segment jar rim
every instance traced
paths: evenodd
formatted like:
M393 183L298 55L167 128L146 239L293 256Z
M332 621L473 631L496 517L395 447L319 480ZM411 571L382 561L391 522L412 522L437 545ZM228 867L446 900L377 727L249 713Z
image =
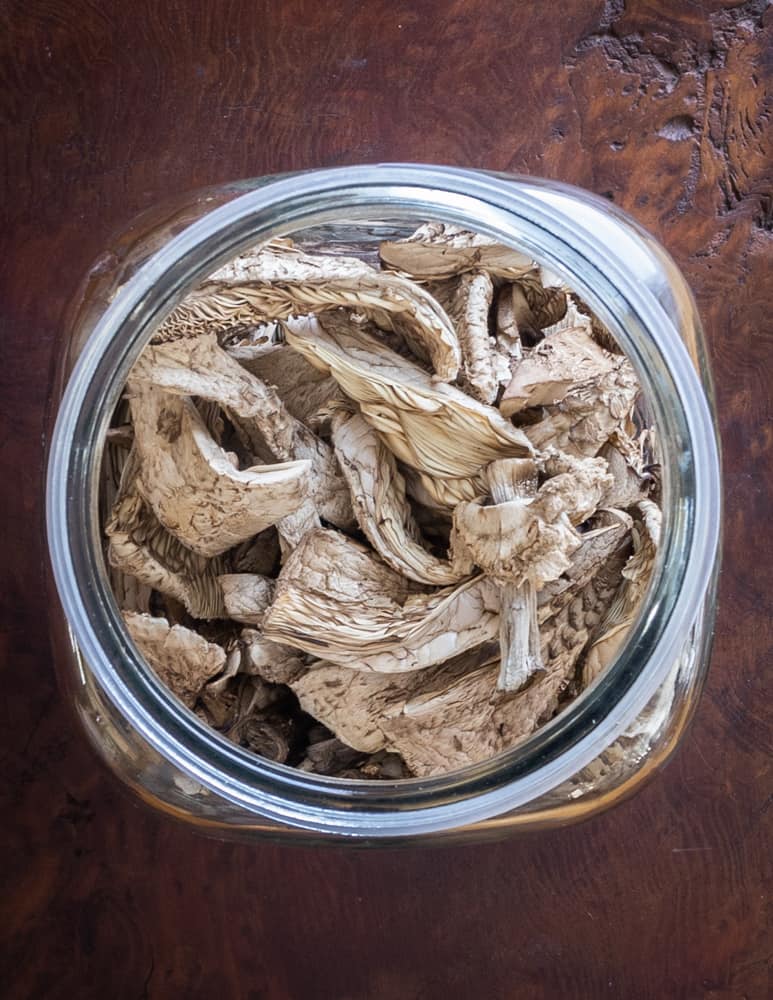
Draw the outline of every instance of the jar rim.
M643 260L653 260L646 236L627 216L581 189L530 178L438 166L383 164L312 171L243 183L246 193L204 215L166 243L123 285L94 328L73 369L61 403L51 444L47 483L48 541L54 577L73 637L109 700L157 751L203 785L251 811L289 825L357 837L393 837L454 828L502 814L545 793L580 770L617 738L640 712L672 666L687 631L700 612L718 550L720 519L719 453L711 412L695 368L672 320L648 283L601 242L592 227L580 227L561 204L582 204L592 218L617 216L627 223L625 235ZM101 553L97 498L104 431L130 368L161 319L194 284L248 245L324 222L372 218L374 212L393 218L435 218L464 225L525 250L566 276L618 337L643 379L664 439L664 492L669 497L655 577L627 643L606 672L554 719L512 749L486 761L438 777L387 782L346 781L303 773L256 757L220 738L173 698L146 668L123 624L109 589Z

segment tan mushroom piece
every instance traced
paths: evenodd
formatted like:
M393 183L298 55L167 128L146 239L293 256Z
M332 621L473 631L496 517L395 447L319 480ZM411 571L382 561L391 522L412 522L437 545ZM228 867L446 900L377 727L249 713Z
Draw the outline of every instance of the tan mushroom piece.
M497 691L495 684L499 668L496 645L490 641L423 672L390 675L353 671L330 662L319 662L290 683L304 709L325 724L344 742L366 753L386 749L399 753L416 777L428 777L479 762L513 747L556 713L560 696L571 680L592 629L619 584L620 573L627 551L618 544L591 579L564 590L560 608L543 623L541 650L547 669L524 690L514 694Z
M219 346L215 334L205 334L193 338L148 345L135 364L131 376L133 384L162 388L172 393L212 400L242 419L242 426L250 433L253 454L260 454L263 443L279 462L307 460L312 464L311 497L322 516L331 523L346 529L352 527L353 519L346 484L341 477L332 450L303 424L288 412L276 391L252 375Z
M263 621L263 634L274 642L285 643L355 670L389 673L424 669L496 636L498 629L499 600L496 585L480 576L460 585L428 593L416 593L417 588L360 544L336 532L322 529L307 534L286 562L278 579L275 599Z
M515 279L535 271L536 266L529 256L497 242L491 238L465 230L452 224L430 222L421 226L409 237L403 240L382 242L380 246L380 258L386 265L420 280L437 280L451 277L469 271L484 271L493 277Z
M275 242L238 258L214 274L186 297L161 326L155 339L159 342L210 330L221 331L262 320L276 320L343 307L367 315L378 327L398 333L408 341L418 357L428 359L438 379L450 381L456 377L460 361L459 344L449 319L431 296L419 286L399 275L377 271L358 258L305 254L286 244Z
M277 522L283 515L299 510L307 497L311 464L306 460L239 470L230 456L214 442L191 400L156 389L132 384L130 398L135 434L135 447L139 461L138 488L162 524L192 551L207 557L219 555Z
M144 585L180 601L194 618L217 618L223 614L223 594L216 578L223 569L220 558L208 559L189 550L161 524L140 493L138 486L139 460L133 448L123 469L120 487L105 527L108 544L107 558L110 565Z
M324 316L290 320L286 325L287 342L321 369L333 375L346 395L359 404L361 413L396 457L417 471L428 489L432 480L440 480L443 488L457 478L477 484L476 494L481 492L480 469L498 457L525 457L534 453L526 435L507 421L493 408L474 400L454 386L435 382L422 369L384 347L366 333L341 317ZM464 497L448 496L449 507Z
M180 625L171 626L167 620L149 615L126 612L123 617L129 633L139 650L161 680L179 699L191 709L206 682L223 670L226 662L226 654L221 646L207 641L197 633Z
M499 386L495 353L496 344L489 334L488 318L493 298L494 290L492 279L487 272L468 271L455 278L432 284L430 290L443 307L454 325L460 345L462 363L459 378L459 383L481 402L491 404L496 400Z
M224 607L226 616L240 623L248 625L260 625L273 599L275 588L275 581L271 578L256 574L243 573L221 574L217 579L223 594Z
M536 463L529 459L498 460L485 469L492 503L488 505L479 500L459 505L455 511L452 544L455 564L461 569L481 568L500 588L502 613L500 621L501 669L498 685L502 691L515 691L524 686L536 672L542 670L536 593L549 582L558 579L571 565L570 556L581 546L582 538L573 528L594 512L610 482L603 460L591 459L583 462L555 454L544 462L545 473L551 477L538 489Z
M444 586L459 582L463 577L450 562L436 557L421 544L421 536L406 496L405 480L398 470L394 456L360 414L339 410L332 418L333 442L342 472L350 487L353 507L359 526L377 553L394 570L412 580L427 585Z
M643 500L638 505L638 515L633 524L633 552L622 571L624 582L608 610L601 627L602 633L594 642L589 651L583 668L583 681L586 686L591 683L610 665L625 642L635 621L650 581L659 545L662 525L662 513L659 507L651 501Z

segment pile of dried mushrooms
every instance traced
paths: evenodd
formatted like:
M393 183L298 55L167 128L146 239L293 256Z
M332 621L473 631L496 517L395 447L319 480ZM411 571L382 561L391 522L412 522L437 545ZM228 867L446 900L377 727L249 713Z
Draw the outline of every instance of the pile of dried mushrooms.
M651 430L634 421L640 388L630 363L591 311L554 276L521 253L450 225L428 223L407 238L381 244L379 261L299 249L289 241L273 241L232 261L191 292L162 324L134 367L106 440L102 508L107 555L114 592L132 639L164 684L206 723L254 753L307 771L350 778L400 778L444 773L507 750L556 714L609 664L631 628L651 573L661 528Z

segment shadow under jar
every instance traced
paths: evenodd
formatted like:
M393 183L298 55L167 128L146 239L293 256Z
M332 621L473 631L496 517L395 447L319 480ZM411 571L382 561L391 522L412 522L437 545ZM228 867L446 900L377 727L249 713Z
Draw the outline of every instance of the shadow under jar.
M64 615L51 615L54 649L61 685L102 759L146 802L213 835L246 839L266 837L307 844L346 840L360 844L469 841L559 824L590 815L627 796L670 755L686 729L701 690L709 660L719 562L720 476L710 377L701 327L689 289L670 257L650 236L611 204L578 189L530 178L442 167L390 164L305 172L241 182L196 193L145 214L100 258L83 284L62 350L53 399L59 402L48 462L47 528L53 578ZM510 751L439 777L372 781L327 778L258 758L207 727L163 686L133 645L112 594L103 552L99 506L100 476L106 432L132 365L160 323L192 287L238 253L272 237L291 236L300 245L344 253L376 251L380 239L407 234L427 219L456 224L515 247L556 273L592 308L630 358L643 389L643 419L657 428L662 474L663 532L648 592L623 648L605 672L552 720Z

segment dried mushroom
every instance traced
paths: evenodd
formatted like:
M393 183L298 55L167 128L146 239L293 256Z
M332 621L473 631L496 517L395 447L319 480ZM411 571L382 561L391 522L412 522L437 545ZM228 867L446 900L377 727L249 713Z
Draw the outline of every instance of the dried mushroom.
M402 335L419 356L428 360L439 379L450 380L456 377L460 360L456 335L446 315L434 299L421 287L398 275L379 272L356 258L304 254L287 245L276 242L237 259L217 272L197 290L191 293L163 324L157 335L158 340L173 339L206 329L224 330L250 322L282 319L344 307L367 316L379 327Z
M641 392L633 368L603 324L568 287L530 257L489 237L430 221L408 237L379 244L380 267L352 255L305 252L280 239L236 257L191 291L162 323L134 366L105 443L100 508L111 584L129 633L163 683L207 724L244 750L304 771L346 779L393 780L442 774L511 749L559 712L607 669L630 634L653 575L661 522L655 431L642 426Z
M165 685L189 707L193 706L206 682L225 668L226 652L218 645L207 641L195 631L178 625L171 626L166 619L153 617L147 614L126 612L123 617L130 635L145 658Z
M131 405L139 467L137 481L138 489L161 523L192 551L205 556L216 556L257 534L302 507L308 493L311 464L307 459L239 470L232 457L216 444L191 400L153 388L131 390Z
M265 636L279 643L285 643L353 669L388 673L423 669L489 639L497 633L499 603L494 585L479 577L451 588L417 593L418 588L373 555L366 547L336 532L322 529L308 533L286 562L278 579L276 596L262 623Z

